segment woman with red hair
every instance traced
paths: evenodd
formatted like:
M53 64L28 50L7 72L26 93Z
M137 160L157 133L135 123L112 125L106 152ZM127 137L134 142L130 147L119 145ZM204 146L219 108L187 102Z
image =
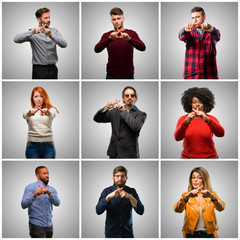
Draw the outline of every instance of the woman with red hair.
M23 116L26 120L28 124L28 140L25 154L27 158L55 158L56 153L53 140L52 125L53 118L56 116L56 113L59 113L55 107L51 105L47 92L41 87L35 87L32 91L30 100L32 108L24 110Z

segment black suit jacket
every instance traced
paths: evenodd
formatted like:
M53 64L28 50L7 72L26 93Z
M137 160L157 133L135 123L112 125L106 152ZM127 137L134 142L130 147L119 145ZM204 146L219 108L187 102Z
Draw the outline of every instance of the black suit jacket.
M145 113L136 108L136 110L131 109L130 113L125 110L121 111L116 108L103 112L104 108L102 108L94 115L94 121L100 123L104 123L111 122L112 130L112 134L107 152L107 156L114 158L118 154L119 158L139 158L139 150L138 139L140 131L144 123L147 116ZM120 130L120 122L121 116L124 120L124 122L122 130Z

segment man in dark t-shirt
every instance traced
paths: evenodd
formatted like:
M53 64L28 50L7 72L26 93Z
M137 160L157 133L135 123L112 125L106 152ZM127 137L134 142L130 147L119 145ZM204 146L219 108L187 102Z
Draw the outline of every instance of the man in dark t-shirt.
M106 47L108 52L108 56L107 71L106 79L134 79L133 51L133 47L143 52L146 48L145 45L138 36L136 32L132 30L124 28L123 23L125 19L123 12L120 8L113 8L110 12L111 19L114 29L106 33L104 33L100 40L96 45L94 49L96 53L101 52Z

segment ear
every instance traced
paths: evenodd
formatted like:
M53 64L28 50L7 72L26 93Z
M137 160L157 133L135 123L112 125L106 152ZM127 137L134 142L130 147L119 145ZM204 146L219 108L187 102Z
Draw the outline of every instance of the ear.
M37 18L37 20L39 23L40 24L41 23L41 19L39 18Z
M122 98L123 103L125 103L124 100L124 98Z
M126 177L126 182L128 178L129 177Z
M204 17L204 22L206 19L206 15L204 15L203 19Z
M123 21L125 21L125 17L123 15Z
M113 182L114 180L114 176L112 176Z
M138 98L135 98L135 104L137 102Z

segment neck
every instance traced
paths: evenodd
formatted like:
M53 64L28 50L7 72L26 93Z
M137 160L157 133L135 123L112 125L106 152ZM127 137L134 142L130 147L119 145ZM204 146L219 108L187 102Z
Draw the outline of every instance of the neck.
M128 113L134 106L135 105L125 105L125 107Z
M118 32L118 31L122 32L126 29L122 26L121 28L114 28L114 31Z

